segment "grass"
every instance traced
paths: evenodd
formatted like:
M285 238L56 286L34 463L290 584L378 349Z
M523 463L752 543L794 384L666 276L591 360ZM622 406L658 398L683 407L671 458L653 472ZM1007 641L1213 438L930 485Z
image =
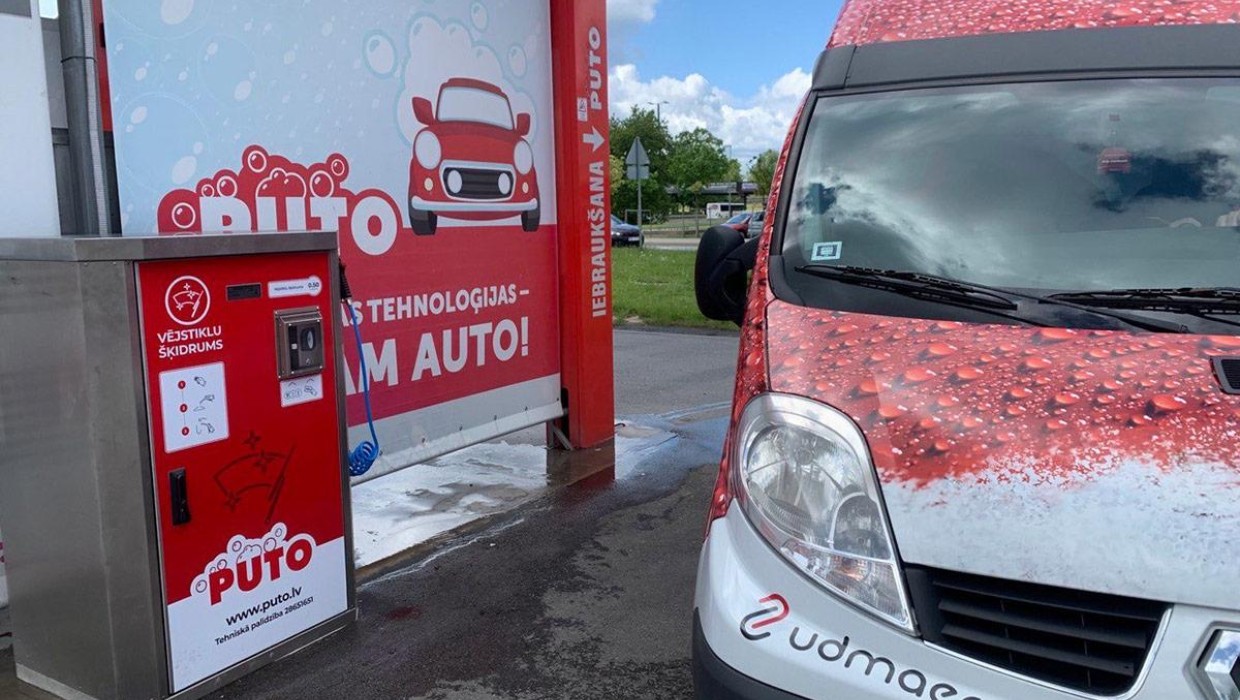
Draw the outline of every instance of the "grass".
M614 316L617 326L636 325L682 327L727 330L736 330L735 324L707 320L698 310L695 298L693 276L696 253L628 248L618 248L613 251Z

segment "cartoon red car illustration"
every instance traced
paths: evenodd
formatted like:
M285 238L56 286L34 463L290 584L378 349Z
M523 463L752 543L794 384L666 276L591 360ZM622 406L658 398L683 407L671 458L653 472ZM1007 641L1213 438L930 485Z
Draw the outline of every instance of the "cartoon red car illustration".
M514 115L508 97L495 85L475 79L453 78L442 84L435 107L426 97L413 98L414 115L425 126L415 137L410 169L409 214L412 227L417 235L432 235L437 231L439 215L473 221L485 221L520 216L522 228L528 232L536 231L540 222L540 200L533 151L526 139L531 129L531 114L523 113Z

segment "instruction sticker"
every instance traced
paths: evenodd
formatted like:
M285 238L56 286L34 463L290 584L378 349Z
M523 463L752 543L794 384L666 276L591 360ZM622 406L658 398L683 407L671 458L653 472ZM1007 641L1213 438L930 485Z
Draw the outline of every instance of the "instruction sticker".
M823 242L813 244L811 260L815 262L840 260L842 257L843 242Z
M317 297L324 289L324 284L319 276L313 276L303 279L273 281L268 283L268 294L270 298L276 299L300 296L308 296Z
M170 453L225 440L229 437L227 402L225 384L224 363L217 363L163 372L159 376L161 411L166 452Z
M281 381L280 386L282 407L289 407L317 401L323 399L323 383L322 374Z

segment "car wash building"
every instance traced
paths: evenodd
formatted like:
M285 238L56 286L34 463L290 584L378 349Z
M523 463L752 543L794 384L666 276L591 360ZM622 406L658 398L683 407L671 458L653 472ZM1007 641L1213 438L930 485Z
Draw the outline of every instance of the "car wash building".
M166 259L173 249L141 242L149 237L333 232L350 289L300 273L228 286L224 296L258 293L264 299L347 291L348 304L318 312L328 329L319 339L360 336L360 343L335 343L346 445L377 441L383 449L354 484L517 430L546 423L549 443L568 450L605 445L613 436L606 70L606 10L604 1L456 2L388 0L346 6L327 1L210 3L200 0L0 0L0 78L11 98L0 103L0 151L11 166L0 173L0 236L55 240L66 262L131 264L134 280L153 249ZM35 590L16 572L47 554L10 535L0 552L11 578L0 575L0 605L11 603L15 616ZM211 293L211 280L184 272L186 289L160 291L160 308L175 317ZM78 248L80 236L136 241L123 255ZM88 693L67 676L44 689L118 698L124 679ZM166 469L145 482L152 504L178 495ZM192 695L203 687L163 675L160 695ZM0 435L20 424L19 417L0 414ZM210 356L215 338L185 338ZM17 377L0 377L0 392L19 391ZM271 529L232 535L261 543ZM178 382L208 381L219 378L200 372ZM20 666L24 649L19 626L14 645ZM0 320L21 312L0 302ZM159 375L137 374L139 382L160 384ZM280 244L248 249L279 255ZM295 313L284 329L305 330ZM103 303L146 304L140 299L110 299ZM0 534L11 530L0 509Z

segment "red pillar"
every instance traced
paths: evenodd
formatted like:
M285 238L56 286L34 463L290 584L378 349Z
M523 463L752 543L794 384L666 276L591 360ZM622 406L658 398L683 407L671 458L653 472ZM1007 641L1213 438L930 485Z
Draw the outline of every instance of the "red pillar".
M575 450L595 447L614 437L614 381L611 289L609 117L607 89L607 24L605 0L550 0L556 113L558 215L562 342L561 359L563 395L568 413L557 425Z

